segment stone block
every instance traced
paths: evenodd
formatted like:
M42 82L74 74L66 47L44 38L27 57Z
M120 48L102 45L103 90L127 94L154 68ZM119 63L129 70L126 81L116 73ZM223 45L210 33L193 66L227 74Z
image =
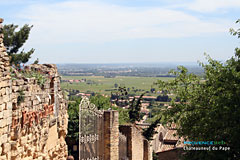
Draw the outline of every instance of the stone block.
M3 113L3 118L6 119L9 117L10 117L11 113L11 111L9 110L4 110Z
M2 100L3 102L7 102L11 100L10 99L9 95L4 95L3 97L2 95Z
M5 88L1 88L3 89L0 89L0 96L3 95L7 94L6 93L6 89Z
M0 84L0 88L2 88L8 86L8 81L1 81Z
M20 146L18 148L18 152L21 153L25 152L24 151L24 147Z
M6 124L6 119L1 119L0 122L0 128L3 128Z
M3 144L7 142L8 136L7 134L3 134L0 138L1 139L0 143Z
M18 79L20 80L16 80L16 84L19 86L24 84L24 80L22 79Z
M19 91L20 87L18 86L12 86L12 92L16 92Z
M10 95L12 92L11 88L10 87L6 87L6 95Z
M39 103L39 101L37 100L33 100L33 105L38 105Z
M0 160L6 160L7 158L7 156L6 155L2 155L1 157L0 155Z
M7 152L10 152L11 148L11 147L10 143L3 143L2 146L2 151L3 149L2 153L5 154L10 154Z
M5 61L9 61L10 60L9 57L3 57L4 62Z
M0 110L2 111L6 109L6 103L4 103L0 105Z
M23 136L25 137L21 137L20 142L21 145L23 145L27 143L27 136Z
M8 134L9 132L9 128L10 130L9 126L7 126L3 127L3 130L2 130L4 134Z
M7 102L7 108L8 110L12 110L12 102Z
M29 139L27 140L32 140L33 139L33 135L34 134L30 133L27 138Z
M13 124L12 123L12 117L8 117L7 120L7 125Z
M16 84L16 80L12 80L12 86L16 86L17 82Z
M20 93L13 93L11 94L12 98L13 99L17 99L17 98L19 94Z

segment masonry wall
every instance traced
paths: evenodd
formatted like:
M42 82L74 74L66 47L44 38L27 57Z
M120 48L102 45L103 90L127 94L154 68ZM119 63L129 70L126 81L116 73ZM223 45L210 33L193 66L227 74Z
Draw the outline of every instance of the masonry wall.
M142 134L141 130L135 127L132 127L132 147L133 145L132 150L132 159L135 160L142 160L144 155L144 142L143 144L144 139L142 135Z
M180 160L180 158L179 158L181 153L183 152L177 149L175 149L173 150L163 152L157 153L158 157L158 160Z
M144 151L143 160L152 160L152 155L151 152L152 154L151 148L149 144L149 141L145 139L144 142Z
M119 157L119 132L118 125L119 127L118 116L118 112L116 111L104 111L104 159L109 160L117 160Z
M132 125L121 125L119 128L120 132L127 137L127 156L129 159L130 160L150 160L151 158L150 146L148 142L142 135L142 129L136 126Z
M120 125L119 127L119 131L124 135L126 136L127 140L127 156L129 160L132 160L132 127L129 125Z
M67 104L63 97L63 94L60 88L60 78L55 65L46 64L40 65L36 64L25 67L25 72L29 71L29 73L33 71L38 75L42 75L44 80L41 83L41 79L36 76L29 77L13 68L9 65L9 58L3 43L3 35L0 33L0 160L31 159L40 159L44 160L53 159L59 160L60 159L66 159L67 155L67 146L65 141L65 137L67 133L67 125L68 121L67 110ZM0 23L3 21L1 18Z
M153 136L153 140L151 142L152 148L154 152L158 152L161 147L162 147L163 143L163 139L167 133L168 131L168 129L162 125L158 125L158 127L156 127L155 132L156 130L156 134Z

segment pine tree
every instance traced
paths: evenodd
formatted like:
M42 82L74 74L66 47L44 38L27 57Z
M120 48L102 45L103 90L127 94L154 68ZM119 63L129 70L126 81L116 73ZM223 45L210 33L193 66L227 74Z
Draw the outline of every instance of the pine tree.
M34 52L34 49L29 50L31 51L25 52L24 49L21 49L29 37L30 31L31 30L33 26L30 26L26 24L21 28L17 31L18 25L10 24L8 25L4 25L2 30L1 31L4 35L4 39L3 39L5 47L6 47L8 55L9 55L11 59L10 61L11 65L20 66L21 63L27 63L31 57L31 56Z

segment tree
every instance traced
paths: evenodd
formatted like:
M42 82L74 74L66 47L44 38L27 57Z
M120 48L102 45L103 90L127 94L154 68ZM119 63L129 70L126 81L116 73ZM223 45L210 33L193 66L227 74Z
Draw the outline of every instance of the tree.
M111 108L110 98L102 96L103 95L97 95L95 96L91 96L90 101L91 103L95 104L96 107L100 110L109 110L107 109Z
M151 139L152 141L153 135L157 133L155 130L155 129L158 125L159 121L160 123L161 118L159 118L152 123L151 124L148 128L144 129L143 133L142 134L146 139L150 141Z
M20 66L21 63L25 63L28 62L34 52L34 49L29 50L31 51L25 52L23 48L19 53L19 51L23 46L29 37L30 31L31 30L33 26L25 25L17 31L16 30L18 27L18 25L11 24L9 25L4 25L2 31L1 31L4 35L4 39L3 39L5 47L6 47L8 55L11 57L10 61L11 65Z
M73 155L76 158L74 159L78 159L78 156L79 154L73 151L73 145L75 144L79 144L79 105L82 99L81 97L76 97L72 96L69 98L71 101L68 105L68 130L66 138L66 141L68 145L68 153Z
M118 84L116 82L114 85L115 88L118 88Z
M130 102L130 106L129 115L130 121L131 123L135 123L136 121L140 121L142 119L140 111L141 109L141 103L142 105L141 101L144 99L142 98L145 93L144 93L142 94L141 94L139 98L136 100L134 96L133 100Z
M166 89L170 92L175 94L179 98L179 102L177 102L173 99L171 102L171 108L164 111L163 116L167 122L173 122L177 124L177 131L179 135L184 137L191 141L222 141L226 142L226 146L231 148L227 151L186 151L184 158L193 160L202 159L240 159L240 144L239 142L240 132L240 68L240 48L235 48L235 55L224 63L213 59L206 55L209 64L200 63L204 70L204 80L202 80L197 76L193 74L189 74L186 68L182 66L178 67L178 71L170 71L176 76L175 80L170 82L158 81L159 87L162 89ZM232 29L230 31L233 35L237 35L240 39L240 29L236 31ZM239 19L236 23L240 23Z
M79 105L82 99L81 97L70 97L70 100L75 102L69 103L68 108L69 121L68 122L68 132L67 137L75 139L77 142L79 139Z

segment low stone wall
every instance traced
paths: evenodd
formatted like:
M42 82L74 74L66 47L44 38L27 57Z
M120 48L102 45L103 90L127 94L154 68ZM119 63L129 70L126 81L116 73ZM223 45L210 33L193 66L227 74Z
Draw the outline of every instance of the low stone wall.
M40 159L44 160L53 159L59 160L60 159L66 159L67 155L67 146L65 141L65 137L67 133L67 125L68 121L67 108L67 102L63 99L63 94L60 88L60 78L58 74L56 66L47 64L40 65L36 64L25 67L25 71L37 73L29 77L26 73L20 72L11 67L9 63L9 58L3 43L3 35L0 33L0 159L4 160L27 159ZM0 18L0 24L2 21Z

